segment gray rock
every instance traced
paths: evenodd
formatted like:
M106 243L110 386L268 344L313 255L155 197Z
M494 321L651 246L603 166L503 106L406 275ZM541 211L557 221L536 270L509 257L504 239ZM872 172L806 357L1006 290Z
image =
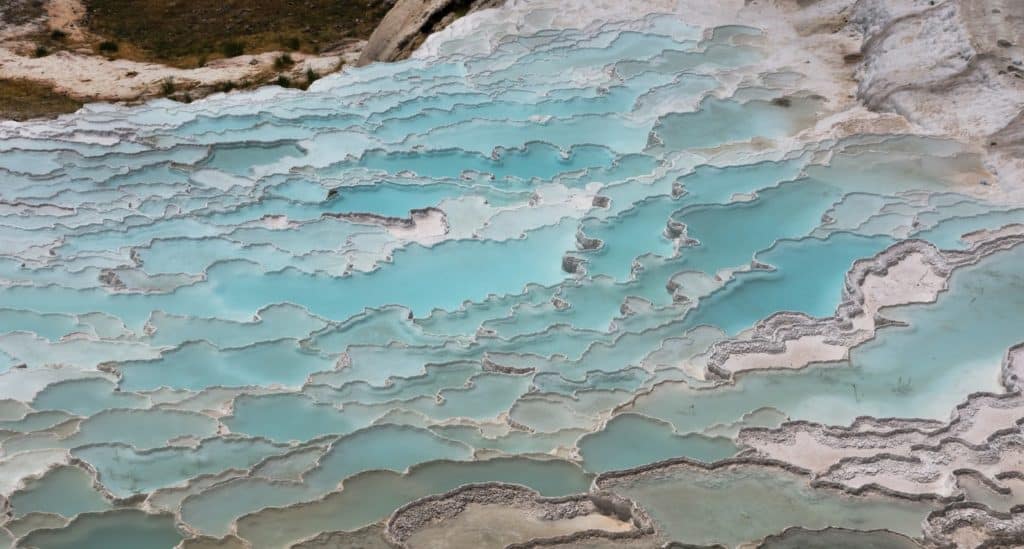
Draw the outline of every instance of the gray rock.
M429 35L442 29L463 15L478 10L502 5L505 0L397 0L370 37L357 62L358 67L377 61L393 61L407 58Z

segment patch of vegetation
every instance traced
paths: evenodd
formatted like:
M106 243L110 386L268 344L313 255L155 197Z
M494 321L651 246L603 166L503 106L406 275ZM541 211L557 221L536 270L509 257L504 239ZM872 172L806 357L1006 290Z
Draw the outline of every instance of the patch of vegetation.
M290 67L294 65L294 61L290 55L286 53L278 57L275 61L274 65L276 70L282 70Z
M245 44L237 41L229 41L221 44L220 48L223 55L228 58L235 57L245 54Z
M45 11L45 4L44 0L3 0L0 4L0 22L12 25L20 25L28 23L44 15Z
M291 80L287 77L282 75L277 78L276 83L279 86L283 88L287 88L291 87Z
M306 90L314 82L320 78L319 74L311 68L307 68L305 72L305 79L299 87L303 90Z
M0 119L24 120L41 117L50 117L76 111L81 107L82 103L58 92L49 86L25 80L0 79Z
M85 21L90 31L120 44L122 56L144 60L151 60L183 67L194 67L199 57L234 56L243 52L255 54L281 49L311 53L328 49L352 39L366 39L389 9L389 3L377 0L210 0L85 0L87 14Z
M161 91L164 96L168 96L172 95L175 91L175 85L173 77L168 77L164 79L161 85Z
M79 43L74 42L67 32L57 29L47 31L39 30L40 31L24 35L22 38L33 43L34 48L29 53L36 57L44 57L58 51L66 51L80 45ZM0 4L4 1L0 0Z
M113 54L119 51L119 46L117 42L111 41L103 41L98 44L98 50L102 53L109 54Z

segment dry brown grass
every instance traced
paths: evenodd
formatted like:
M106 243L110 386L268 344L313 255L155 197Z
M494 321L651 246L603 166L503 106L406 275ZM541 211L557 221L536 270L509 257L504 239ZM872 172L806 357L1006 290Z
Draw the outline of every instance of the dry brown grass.
M216 58L236 55L240 52L255 53L277 50L316 53L333 47L349 39L367 38L389 9L387 3L381 0L85 0L87 13L85 22L90 32L101 39L118 44L118 51L111 56L140 60L156 61L181 67L194 67Z
M0 119L26 120L31 118L50 117L75 111L83 104L45 85L24 80L0 79Z
M45 4L43 0L0 0L0 22L13 25L19 25L30 22L42 16L45 12Z

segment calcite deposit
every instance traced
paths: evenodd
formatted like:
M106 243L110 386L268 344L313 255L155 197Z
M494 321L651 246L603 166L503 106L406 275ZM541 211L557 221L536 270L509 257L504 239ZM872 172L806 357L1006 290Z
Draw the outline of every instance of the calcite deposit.
M1021 191L1021 5L1008 1L586 1L510 0L501 7L462 12L468 4L400 2L395 24L408 32L389 46L414 51L410 60L344 69L301 91L276 87L218 94L187 104L162 99L131 107L97 103L55 120L0 125L0 546L50 548L589 547L880 548L1021 547L1024 497L1024 195Z

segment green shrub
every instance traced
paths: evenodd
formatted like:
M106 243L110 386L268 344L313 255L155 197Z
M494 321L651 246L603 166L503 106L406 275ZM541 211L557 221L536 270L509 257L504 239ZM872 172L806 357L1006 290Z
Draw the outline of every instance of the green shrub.
M291 80L285 76L282 75L277 78L276 83L279 86L283 88L287 88L291 87Z
M290 67L294 65L294 61L290 55L286 53L282 55L275 59L274 65L277 70L281 70L285 68Z
M165 38L158 38L153 43L151 50L156 57L162 59L170 59L173 55L173 43Z
M48 49L44 46L38 45L34 52L34 56L38 58L44 57L50 54Z
M164 96L168 96L174 93L175 89L175 86L173 77L168 77L164 79L161 85L161 90Z
M118 43L111 41L103 41L97 46L100 52L109 54L116 53L119 49Z
M229 58L239 56L243 54L245 50L245 47L243 43L236 41L229 41L221 44L221 51L224 56Z
M289 37L282 40L282 45L286 48L290 50L295 51L300 49L301 43L299 39L295 37Z
M60 30L53 30L50 34L50 39L57 41L61 41L68 37L66 33Z

